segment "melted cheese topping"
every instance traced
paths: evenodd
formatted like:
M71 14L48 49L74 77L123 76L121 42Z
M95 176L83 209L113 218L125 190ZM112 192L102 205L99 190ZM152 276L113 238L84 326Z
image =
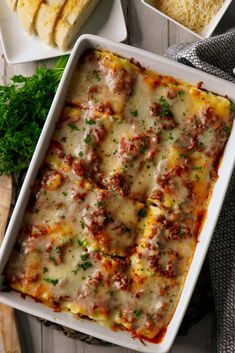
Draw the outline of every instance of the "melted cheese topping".
M176 80L171 77L164 77L141 67L132 62L103 51L93 51L86 54L77 66L67 94L66 103L55 131L43 165L37 177L16 244L5 271L6 277L11 288L28 295L58 310L67 310L78 316L86 316L112 328L128 329L137 337L154 339L166 328L176 308L196 245L198 233L206 211L210 194L217 176L217 167L232 125L231 104L229 100Z

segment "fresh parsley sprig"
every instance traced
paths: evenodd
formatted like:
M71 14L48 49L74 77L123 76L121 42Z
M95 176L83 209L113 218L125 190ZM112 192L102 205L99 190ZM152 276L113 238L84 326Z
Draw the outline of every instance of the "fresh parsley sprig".
M56 91L68 59L68 56L60 58L54 68L41 67L37 69L34 75L30 77L25 77L21 75L13 76L9 85L5 86L0 86L0 175L5 174L9 174L23 170L27 167L35 148Z

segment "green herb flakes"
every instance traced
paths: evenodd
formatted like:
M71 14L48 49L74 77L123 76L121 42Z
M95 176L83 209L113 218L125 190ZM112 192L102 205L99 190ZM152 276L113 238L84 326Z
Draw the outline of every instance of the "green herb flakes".
M68 124L68 125L72 131L76 130L77 131L81 131L79 129L73 121L72 123Z
M85 271L89 269L93 266L91 262L87 261L81 264L80 265L81 268Z
M84 261L88 258L89 254L87 253L85 253L80 256L80 257L82 261Z
M83 240L77 239L77 243L79 247L83 247L85 244L85 239Z
M159 100L161 104L162 110L160 114L161 117L172 117L172 114L170 109L170 105L167 101L162 95Z
M143 218L147 216L147 210L145 207L141 209L138 211L138 217Z
M59 280L55 278L49 277L47 278L45 278L44 281L55 286L59 283Z
M85 120L86 124L91 125L95 125L96 123L97 122L93 119L88 119L86 118Z
M137 117L138 115L138 111L136 110L132 111L131 113L133 117Z
M86 138L84 140L86 144L92 147L94 147L94 144L93 139L91 135L92 134L87 134Z
M136 318L140 318L142 315L142 310L139 309L135 309L137 310L133 310L135 311L133 312L136 317Z

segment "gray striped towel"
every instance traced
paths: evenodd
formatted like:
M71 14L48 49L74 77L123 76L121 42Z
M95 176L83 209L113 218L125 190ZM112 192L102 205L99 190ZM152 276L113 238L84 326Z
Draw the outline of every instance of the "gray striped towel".
M214 348L216 353L235 353L235 171L234 171L224 203L212 240L209 251L209 261L213 294L216 321L215 342ZM166 56L176 61L204 71L235 83L235 77L233 70L235 67L235 28L224 34L196 42L177 45L171 47L167 49Z

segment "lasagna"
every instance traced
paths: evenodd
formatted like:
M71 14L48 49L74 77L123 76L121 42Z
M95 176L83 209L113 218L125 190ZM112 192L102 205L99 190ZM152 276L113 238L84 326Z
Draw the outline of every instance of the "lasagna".
M68 311L77 317L86 317L116 330L127 330L135 337L156 342L162 337L175 311L198 240L198 235L205 216L210 196L217 178L218 166L232 127L234 105L228 99L171 77L161 75L144 68L132 60L125 59L105 51L93 50L85 53L77 65L67 93L64 107L51 140L44 162L37 175L15 246L5 269L6 281L11 288L59 311Z

